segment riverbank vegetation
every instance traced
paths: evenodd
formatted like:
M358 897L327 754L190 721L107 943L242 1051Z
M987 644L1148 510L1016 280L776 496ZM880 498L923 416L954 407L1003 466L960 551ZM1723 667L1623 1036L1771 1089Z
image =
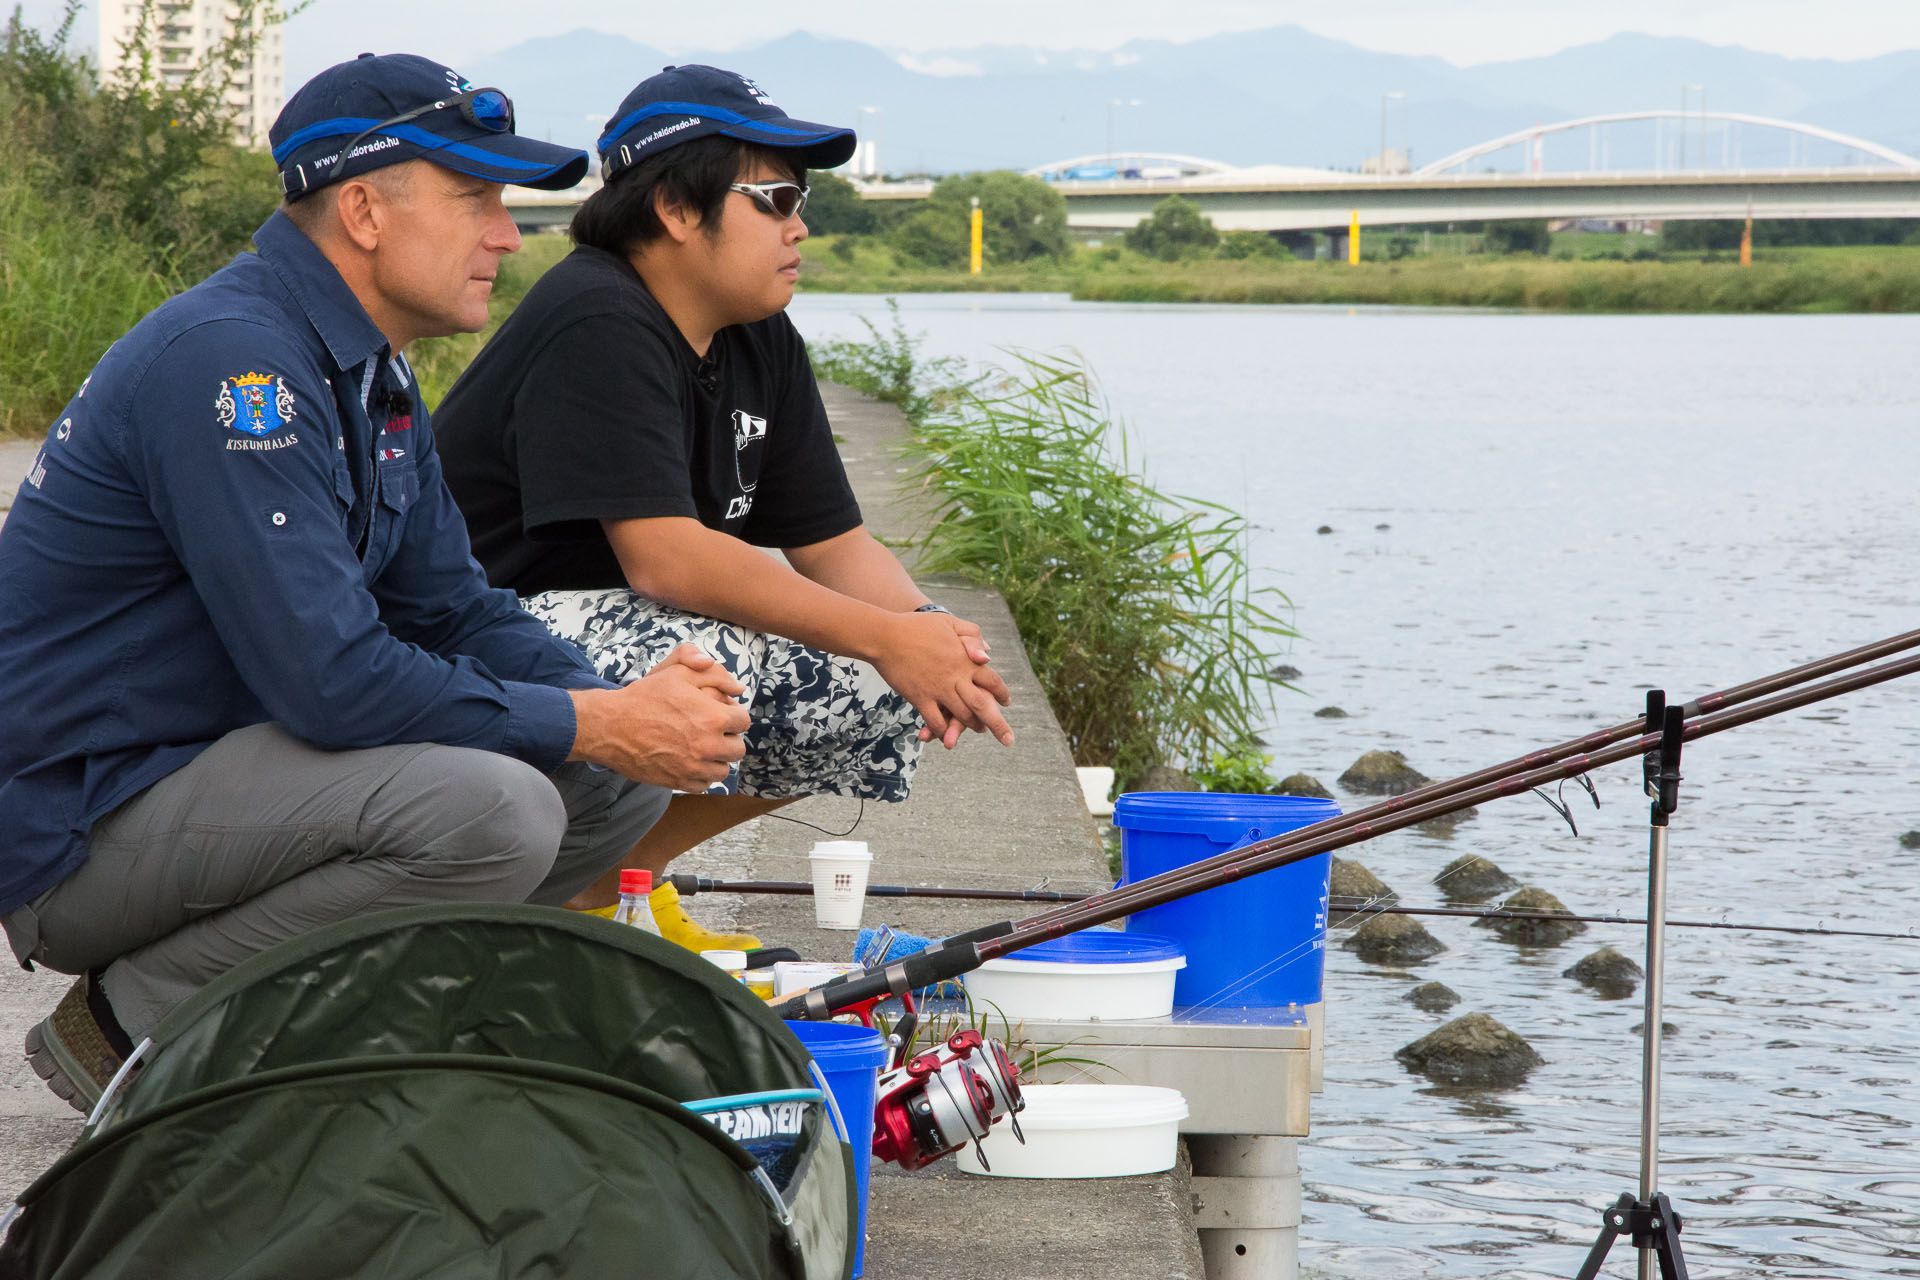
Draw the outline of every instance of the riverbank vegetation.
M249 234L278 203L271 157L235 144L225 86L249 50L238 38L220 45L181 84L162 83L152 51L137 38L128 46L127 69L102 83L90 60L65 47L82 5L69 0L58 27L46 34L26 25L17 8L0 33L0 253L0 430L39 433L73 393L102 353L142 315L246 246ZM255 14L279 13L261 0L233 0L234 29L249 32Z
M1059 291L1087 301L1453 306L1613 312L1900 312L1920 310L1920 221L1895 219L1760 221L1754 227L1754 263L1740 267L1738 222L1672 222L1655 234L1619 231L1551 231L1544 221L1494 222L1443 229L1364 230L1360 264L1299 256L1317 251L1312 233L1219 232L1193 202L1171 195L1132 231L1097 244L1026 237L995 253L996 222L987 221L985 270L978 276L966 271L966 201L957 179L942 180L927 203L861 202L840 178L811 175L818 196L807 214L818 235L803 245L805 289L842 292ZM981 206L1019 194L1018 217L1064 218L1064 200L1042 181L1005 174L968 176L968 192L977 193L997 178Z
M925 362L895 313L890 332L869 324L867 341L818 343L813 358L820 375L899 405L911 421L914 477L932 499L936 515L919 551L924 572L956 572L997 589L1009 606L1037 676L1078 763L1114 766L1124 790L1156 765L1198 766L1248 743L1269 705L1272 646L1294 634L1283 618L1290 604L1277 589L1252 586L1245 556L1246 522L1227 507L1161 492L1137 473L1127 455L1126 438L1085 367L1068 358L1015 352L1004 370L970 371L952 360Z

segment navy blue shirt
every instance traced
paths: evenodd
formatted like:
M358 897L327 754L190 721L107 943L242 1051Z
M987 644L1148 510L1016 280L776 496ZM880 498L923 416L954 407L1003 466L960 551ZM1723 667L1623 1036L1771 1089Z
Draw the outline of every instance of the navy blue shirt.
M551 771L571 749L576 726L567 688L605 687L578 654L519 608L511 592L489 588L470 553L464 523L445 487L430 425L413 378L334 268L298 228L278 213L255 234L257 249L151 313L109 350L54 424L0 532L0 914L49 890L83 862L91 824L234 729L270 720L324 750L428 742L498 751Z

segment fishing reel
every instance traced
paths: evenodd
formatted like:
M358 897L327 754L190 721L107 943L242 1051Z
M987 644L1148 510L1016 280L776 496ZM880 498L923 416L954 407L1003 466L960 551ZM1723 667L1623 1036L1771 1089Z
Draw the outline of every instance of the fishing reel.
M977 1144L1004 1115L1016 1140L1025 1142L1016 1116L1024 1107L1018 1071L1003 1045L970 1028L958 1032L943 1043L879 1077L872 1155L913 1171L974 1142L984 1168L988 1162Z

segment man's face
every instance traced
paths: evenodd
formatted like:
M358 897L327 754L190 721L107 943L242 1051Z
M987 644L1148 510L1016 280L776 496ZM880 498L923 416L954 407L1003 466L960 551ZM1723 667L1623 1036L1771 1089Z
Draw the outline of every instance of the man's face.
M406 340L483 330L489 319L488 304L501 257L520 248L521 238L502 200L502 186L421 161L413 161L409 180L383 199L385 214L378 249L373 258L374 286L392 319L388 336Z
M727 324L750 323L778 313L792 301L800 270L799 242L810 234L800 216L780 219L755 198L739 192L728 192L713 235L697 234L693 242L704 256L703 275L708 292ZM751 183L790 181L793 174L783 165L757 157L737 181Z

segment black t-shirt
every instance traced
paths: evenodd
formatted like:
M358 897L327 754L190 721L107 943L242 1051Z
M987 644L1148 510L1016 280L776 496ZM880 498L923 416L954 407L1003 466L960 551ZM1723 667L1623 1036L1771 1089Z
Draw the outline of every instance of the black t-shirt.
M764 547L801 547L845 533L862 519L835 445L802 339L784 314L718 332L705 359L696 355L626 259L581 246L541 278L453 387L434 418L447 483L467 521L474 553L493 584L520 592L615 587L627 581L598 521L680 515Z

